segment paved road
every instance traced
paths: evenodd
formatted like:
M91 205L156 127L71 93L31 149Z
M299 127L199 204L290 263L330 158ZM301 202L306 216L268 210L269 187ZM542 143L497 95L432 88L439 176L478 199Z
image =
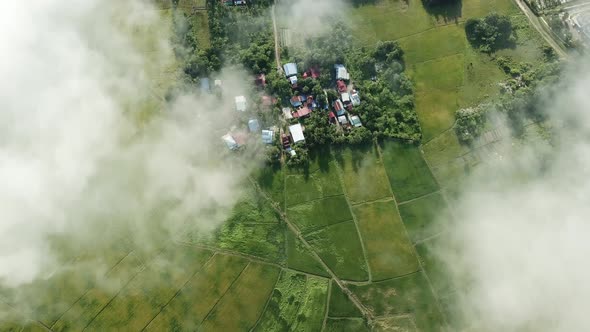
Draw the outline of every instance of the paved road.
M541 35L545 40L557 53L562 59L568 59L568 54L566 50L562 48L562 47L546 29L540 21L539 19L524 2L523 0L514 0L520 9L525 15L533 26Z

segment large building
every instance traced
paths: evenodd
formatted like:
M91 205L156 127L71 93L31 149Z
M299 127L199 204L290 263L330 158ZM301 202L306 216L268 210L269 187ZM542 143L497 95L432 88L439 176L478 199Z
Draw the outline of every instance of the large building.
M302 128L301 124L297 124L289 126L289 131L291 135L294 144L295 143L305 140L303 132L303 128Z

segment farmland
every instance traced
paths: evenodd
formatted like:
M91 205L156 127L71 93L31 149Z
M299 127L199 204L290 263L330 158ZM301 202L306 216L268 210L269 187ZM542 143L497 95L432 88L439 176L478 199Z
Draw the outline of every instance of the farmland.
M423 136L420 142L383 139L357 146L327 146L310 149L309 164L295 167L280 163L256 170L245 183L239 198L224 222L212 231L206 231L189 219L174 235L146 252L118 238L112 248L101 248L103 269L95 275L59 273L24 286L21 295L31 299L27 308L0 300L1 312L11 312L8 318L0 320L0 330L100 331L121 329L157 331L169 330L242 331L368 331L372 328L397 331L444 331L453 319L452 295L454 288L435 253L439 241L452 217L453 196L460 188L466 175L478 164L482 146L467 147L459 142L453 129L456 109L477 104L500 94L496 84L507 77L491 57L472 49L465 37L464 23L467 18L483 16L492 11L508 14L520 24L522 40L512 49L501 50L499 54L534 63L541 57L537 38L511 0L463 0L461 6L446 12L428 12L419 0L381 0L373 4L350 8L351 22L357 26L353 35L362 45L371 46L381 40L397 40L404 51L405 65L415 87L415 104ZM210 45L205 1L180 0L179 7L187 12L197 43L206 49ZM164 16L170 17L170 2L162 0ZM174 75L163 75L161 86L167 85Z

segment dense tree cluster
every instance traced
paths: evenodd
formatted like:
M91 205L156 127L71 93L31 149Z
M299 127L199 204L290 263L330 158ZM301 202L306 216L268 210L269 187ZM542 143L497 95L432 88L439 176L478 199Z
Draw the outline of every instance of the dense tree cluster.
M424 5L428 6L443 5L454 4L461 1L462 0L422 0Z
M509 17L504 15L500 15L496 13L492 13L481 19L468 19L465 25L465 30L468 40L473 47L477 48L481 51L487 53L491 53L499 49L507 47L514 43L516 39L513 30L512 24Z
M461 109L456 112L456 118L455 131L460 141L467 144L471 143L474 139L480 135L483 130L485 123L485 113L486 107L480 107Z

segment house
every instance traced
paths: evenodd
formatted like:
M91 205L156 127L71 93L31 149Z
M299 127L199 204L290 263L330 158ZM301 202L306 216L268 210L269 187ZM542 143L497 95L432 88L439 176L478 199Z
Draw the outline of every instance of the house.
M295 143L306 140L305 139L303 133L303 129L301 125L302 124L297 124L289 126L289 131L291 135L293 142L294 143Z
M239 111L243 112L246 111L247 106L246 99L244 96L236 96L235 99L236 110Z
M337 83L337 86L338 92L343 93L347 91L347 87L346 83L342 80L339 80L335 83Z
M309 116L307 115L311 114L311 111L307 106L300 109L296 112L293 115L294 118L299 118Z
M336 117L334 113L335 112L330 111L329 114L329 122L331 123L335 123L336 121Z
M221 88L222 84L222 81L218 79L214 81L214 86L217 87Z
M288 78L292 76L296 76L298 72L297 69L297 65L294 63L288 63L282 66L286 77Z
M210 92L211 88L210 87L210 83L209 78L202 78L200 81L200 88L202 93L206 93Z
M255 77L255 84L256 86L264 88L266 85L266 78L264 73L261 73Z
M262 130L261 133L262 142L266 144L272 144L274 141L274 131L270 130Z
M338 116L338 121L342 126L343 124L343 126L348 124L348 120L346 116L347 115L341 115L343 116Z
M302 102L303 98L300 96L293 96L290 100L291 105L294 107L298 107L302 106Z
M282 134L281 138L283 147L285 150L289 150L290 148L290 140L288 136L284 134Z
M344 65L340 64L336 64L334 67L336 71L336 80L342 80L346 81L350 80L350 76L347 70Z
M251 133L252 132L256 132L256 131L260 130L260 128L259 121L256 119L250 119L248 122L248 127Z
M359 117L360 116L355 115L350 117L350 123L355 127L361 127L362 125L361 121Z
M284 117L286 118L284 119L292 119L293 117L291 113L291 109L287 107L283 108L282 107L282 112Z
M220 2L224 3L226 5L245 5L247 4L247 0L220 0Z
M290 76L292 77L288 77L288 79L294 89L295 87L296 89L298 81L297 76Z
M346 105L350 103L351 103L351 101L350 94L346 92L345 92L341 94L341 98L342 102Z
M361 102L359 97L358 92L353 90L352 94L350 96L351 101L353 106L359 106Z
M340 101L339 99L334 102L334 109L336 110L336 114L339 116L341 116L345 114L346 113L346 109L345 111L344 106L341 100Z
M227 135L222 136L222 139L228 148L228 149L233 150L237 150L239 147L238 143L235 140L230 133L225 134Z
M303 74L303 78L305 78L309 77L314 78L314 79L319 78L320 74L319 68L317 66L313 66L305 72Z

